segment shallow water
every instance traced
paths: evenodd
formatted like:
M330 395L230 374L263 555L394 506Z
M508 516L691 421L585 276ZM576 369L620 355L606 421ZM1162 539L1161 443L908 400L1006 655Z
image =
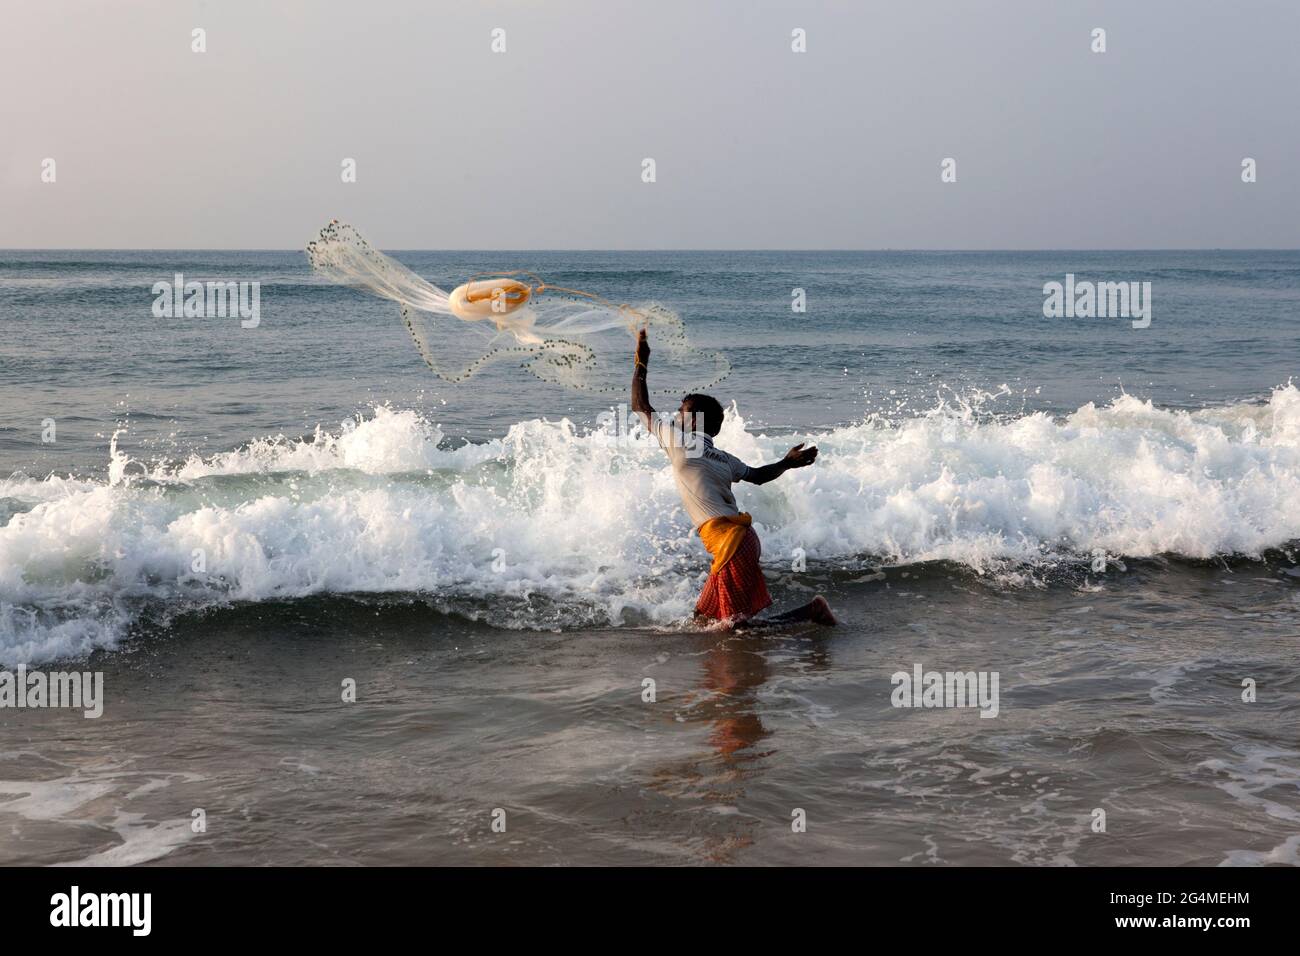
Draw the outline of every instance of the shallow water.
M419 252L402 259L437 281L491 267L532 267L607 294L671 302L706 346L726 348L737 369L720 395L736 402L719 444L749 460L771 460L805 437L823 448L816 467L737 494L761 531L768 581L779 606L826 592L844 625L739 636L697 631L685 623L706 568L657 449L596 420L607 407L501 372L459 389L430 380L391 309L311 282L298 258L286 253L8 253L0 266L0 607L0 665L103 671L106 713L0 709L0 863L498 863L1247 864L1300 862L1300 568L1300 391L1285 384L1294 365L1300 261L1298 253L866 254L528 254L529 260ZM1151 329L1043 320L1041 283L1092 268L1099 278L1152 278L1157 302ZM263 281L263 327L248 332L216 319L166 323L149 317L149 285L181 268L197 277ZM891 674L922 669L997 672L999 710L894 708ZM837 305L791 317L790 286ZM39 442L44 418L58 422L58 441ZM191 831L193 809L206 811L207 832ZM357 703L340 700L346 678L356 680ZM807 832L791 832L794 810L806 811Z
M1152 563L1092 581L1008 593L950 567L886 573L886 580L854 585L842 575L819 581L846 619L841 628L739 636L636 628L509 631L438 614L416 597L259 604L173 622L169 630L142 638L131 653L100 656L110 705L98 721L61 711L3 712L1 862L391 863L1223 864L1296 863L1300 761L1295 617L1300 601L1297 579L1250 566L1169 569ZM976 710L894 708L890 675L920 662L927 669L974 668L1000 672L1000 714L983 720ZM1242 679L1257 681L1258 702L1240 701ZM205 809L207 833L190 832L192 809ZM356 680L357 703L341 701L343 679ZM790 830L794 810L806 811L807 832ZM1095 808L1106 811L1106 833L1091 831ZM642 700L644 679L655 680L655 702ZM491 830L497 808L505 810L505 833ZM778 601L799 594L778 582Z

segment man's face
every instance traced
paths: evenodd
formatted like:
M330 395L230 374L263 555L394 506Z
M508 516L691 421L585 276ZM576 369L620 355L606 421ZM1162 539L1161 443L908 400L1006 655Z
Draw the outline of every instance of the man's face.
M683 401L680 405L675 417L676 424L685 432L704 431L703 417L696 414L689 402Z

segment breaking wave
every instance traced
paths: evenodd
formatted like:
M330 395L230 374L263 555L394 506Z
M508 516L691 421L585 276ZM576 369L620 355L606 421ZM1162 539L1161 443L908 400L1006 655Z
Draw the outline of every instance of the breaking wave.
M446 440L440 428L412 411L378 406L363 416L305 438L259 438L234 451L205 458L143 462L129 457L129 435L115 434L107 470L101 478L15 476L0 482L0 663L39 662L116 646L149 607L179 611L328 594L415 593L442 607L468 601L504 626L539 626L530 601L560 609L547 626L637 620L669 624L687 618L706 569L705 556L679 506L669 469L656 445L611 423L585 430L567 421L520 421L500 439L477 445ZM1229 555L1256 558L1300 539L1300 391L1288 383L1262 403L1171 411L1127 395L1059 417L1040 412L1004 418L983 413L979 401L945 400L921 416L894 420L881 416L816 434L771 435L749 429L733 407L717 443L750 463L777 459L795 441L814 440L822 450L817 465L760 488L742 484L737 496L762 535L765 563L788 569L795 548L805 549L809 571L949 561L978 574L1010 576L1059 564L1171 555L1197 560Z

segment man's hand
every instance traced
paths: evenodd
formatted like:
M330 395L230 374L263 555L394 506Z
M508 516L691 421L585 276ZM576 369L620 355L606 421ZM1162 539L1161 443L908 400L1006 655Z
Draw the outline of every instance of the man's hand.
M642 365L648 365L648 360L650 356L650 347L648 343L647 331L643 328L639 332L636 350L636 362Z
M806 448L804 443L800 443L789 450L782 460L788 468L798 468L810 465L815 461L819 451L816 446Z

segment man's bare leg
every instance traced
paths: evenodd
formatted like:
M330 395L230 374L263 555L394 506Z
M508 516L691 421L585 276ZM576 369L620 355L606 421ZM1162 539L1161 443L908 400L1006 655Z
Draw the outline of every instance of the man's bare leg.
M793 610L769 617L751 619L737 623L736 628L749 628L807 621L813 622L824 626L833 626L838 623L825 597L818 595L809 603Z

